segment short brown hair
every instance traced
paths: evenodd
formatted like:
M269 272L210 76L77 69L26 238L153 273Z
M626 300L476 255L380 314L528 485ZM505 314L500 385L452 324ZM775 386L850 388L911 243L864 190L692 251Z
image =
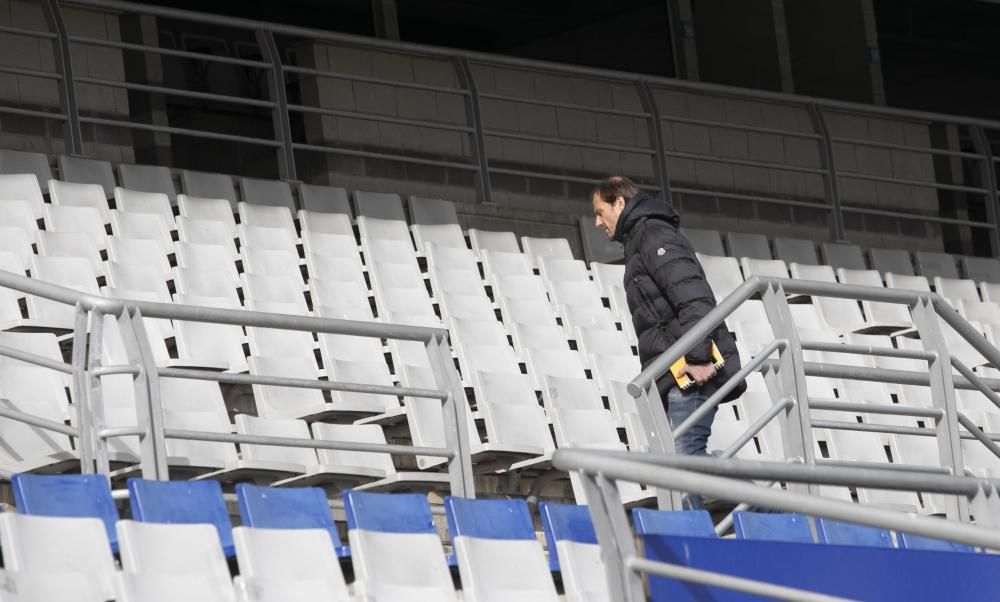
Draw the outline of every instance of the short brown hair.
M639 187L632 181L626 177L622 176L612 176L597 184L592 192L592 196L597 195L606 203L613 204L618 197L623 197L626 203L639 192Z

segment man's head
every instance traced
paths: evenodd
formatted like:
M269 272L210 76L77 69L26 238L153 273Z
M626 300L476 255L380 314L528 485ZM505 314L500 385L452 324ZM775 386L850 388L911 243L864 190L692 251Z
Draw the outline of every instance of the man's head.
M628 203L640 190L635 183L627 178L620 176L612 176L597 185L592 192L592 202L595 219L595 226L604 231L610 239L614 236L619 217Z

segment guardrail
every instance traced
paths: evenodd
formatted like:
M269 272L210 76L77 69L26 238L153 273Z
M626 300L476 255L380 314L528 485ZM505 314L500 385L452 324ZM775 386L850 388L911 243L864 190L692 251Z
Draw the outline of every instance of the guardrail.
M447 330L432 328L269 313L99 297L1 270L0 287L76 307L72 340L72 362L68 364L0 345L0 354L72 375L72 395L76 424L71 426L0 407L0 416L75 438L81 473L110 472L107 441L115 437L138 436L140 443L140 470L145 479L169 479L165 441L170 438L192 440L437 457L446 458L451 494L475 498L469 441L467 406L447 341ZM356 443L296 438L217 433L165 428L159 386L160 377L197 379L239 384L258 384L434 399L442 401L446 442L444 448ZM422 342L426 347L437 389L429 389L292 378L284 376L253 375L157 367L146 333L144 318L155 318ZM137 426L105 428L100 377L115 374L131 374L135 388ZM128 360L126 364L102 365L104 315L117 319Z
M589 185L606 174L587 169L557 169L548 164L517 163L490 155L488 141L507 140L551 145L558 148L623 154L648 160L652 177L647 183L668 198L680 194L749 201L824 212L830 225L831 240L846 240L845 216L868 215L988 231L992 256L999 256L997 159L990 148L1000 132L999 122L716 85L384 40L116 0L42 0L51 31L34 31L4 26L0 31L31 36L53 44L57 71L0 66L0 72L51 79L59 85L60 107L0 106L0 112L63 122L67 153L83 153L81 124L180 136L274 149L277 172L287 181L298 178L297 159L304 153L321 153L448 169L471 174L479 202L493 203L495 178L512 176L570 186ZM225 56L67 33L61 14L64 4L128 15L143 15L215 27L253 37L261 59ZM209 92L145 82L116 81L73 73L73 50L92 46L240 68L267 84L257 95ZM242 110L272 124L273 136L249 135L243 130L222 131L227 120L205 120L213 126L188 127L153 119L81 114L75 91L82 84L205 102L201 110L212 111L211 106ZM483 100L582 112L589 116L608 115L645 121L648 139L645 143L613 144L577 132L545 134L483 126ZM465 120L381 114L369 107L335 108L300 96L299 84L304 77L385 86L387 90L415 90L462 99ZM336 44L438 60L450 70L456 85L432 84L350 72L341 66L309 65L290 59L288 50L300 42ZM595 86L625 86L634 91L639 109L560 101L481 90L474 75L476 66L519 69L524 72L592 79ZM302 140L305 116L336 117L366 122L456 133L467 138L467 144L451 154L409 153L372 144ZM716 151L698 152L676 149L664 125L700 127L803 140L816 146L818 166L731 156ZM685 185L671 177L670 159L741 168L762 168L793 176L823 178L822 197ZM701 94L713 99L762 102L807 111L812 130L676 115L659 105L657 92ZM930 189L936 193L962 195L982 200L983 215L957 216L865 206L844 197L845 182ZM848 145L966 162L965 171L972 183L952 180L948 173L905 177L837 166L834 145ZM952 127L964 142L963 148L882 141L832 133L828 122L833 114L901 120Z

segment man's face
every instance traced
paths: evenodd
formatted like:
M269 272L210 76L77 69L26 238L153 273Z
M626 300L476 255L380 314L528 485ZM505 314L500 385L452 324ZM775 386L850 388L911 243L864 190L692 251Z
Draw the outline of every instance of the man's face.
M613 238L618 219L625 206L624 198L620 196L616 198L614 202L610 204L606 202L596 193L592 198L592 202L595 219L595 226L604 231L608 238Z

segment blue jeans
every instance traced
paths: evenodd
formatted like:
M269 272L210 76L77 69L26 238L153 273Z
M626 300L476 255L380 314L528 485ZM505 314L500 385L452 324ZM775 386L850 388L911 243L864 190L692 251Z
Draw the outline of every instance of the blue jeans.
M680 425L700 407L717 389L717 385L711 382L701 387L693 386L685 391L675 386L670 389L666 398L668 420L672 429ZM715 416L717 412L717 406L710 410L674 441L675 450L678 455L707 456L707 446ZM684 503L685 509L701 509L705 507L701 496L695 495L685 496Z

